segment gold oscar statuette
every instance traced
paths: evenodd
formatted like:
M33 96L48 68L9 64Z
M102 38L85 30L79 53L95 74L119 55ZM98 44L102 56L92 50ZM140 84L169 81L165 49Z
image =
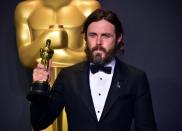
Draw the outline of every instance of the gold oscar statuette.
M54 53L54 50L50 48L51 41L49 38L46 42L46 46L41 48L40 47L40 52L41 62L46 68L47 69L48 69L49 63L49 61L52 57Z
M49 100L49 85L48 81L36 81L31 84L31 86L30 91L27 96L27 99L32 102L35 101L41 104L44 104L48 102ZM49 67L49 61L52 57L54 53L54 50L50 48L51 41L49 38L46 42L46 45L44 47L40 48L40 54L41 60L41 64L43 64L46 68L47 70Z

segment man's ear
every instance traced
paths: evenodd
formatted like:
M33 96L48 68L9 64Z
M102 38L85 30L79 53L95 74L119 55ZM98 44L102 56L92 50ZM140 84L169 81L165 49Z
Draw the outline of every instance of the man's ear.
M123 39L123 35L122 34L117 38L117 42L119 49L124 51L125 46L124 43Z
M118 44L121 43L121 42L123 39L122 33L117 39L117 42Z

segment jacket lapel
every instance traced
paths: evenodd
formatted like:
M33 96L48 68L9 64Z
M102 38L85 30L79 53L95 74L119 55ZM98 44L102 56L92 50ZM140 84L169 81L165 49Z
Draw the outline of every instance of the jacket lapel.
M78 90L79 95L81 98L83 102L86 106L91 114L92 117L93 115L93 118L97 120L97 118L94 107L91 94L89 81L89 64L90 63L86 62L82 65L81 66L80 70L76 73L78 75L76 75L78 83L78 87L79 85L77 92Z
M126 86L126 83L125 78L126 74L125 69L124 70L122 65L124 65L117 59L116 58L116 63L113 76L110 89L108 93L108 94L105 104L100 120L100 121L105 117L109 110L112 106L115 101L116 101L119 96L123 94L123 91Z

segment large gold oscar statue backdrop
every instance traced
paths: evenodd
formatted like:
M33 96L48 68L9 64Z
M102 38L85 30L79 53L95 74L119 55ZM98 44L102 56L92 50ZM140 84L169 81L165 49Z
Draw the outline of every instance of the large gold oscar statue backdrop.
M54 54L52 58L52 64L51 85L57 76L58 72L63 68L74 64L82 61L86 58L84 51L84 40L82 34L81 35L82 30L82 26L84 21L88 15L96 9L100 7L99 1L95 0L26 0L19 3L16 8L15 13L16 34L17 42L17 46L20 60L22 64L26 67L30 68L34 68L39 60L40 61L39 51L41 47L45 46L46 40L49 39L51 40L51 46L54 50ZM43 131L67 131L66 113L63 111L62 115L51 125Z

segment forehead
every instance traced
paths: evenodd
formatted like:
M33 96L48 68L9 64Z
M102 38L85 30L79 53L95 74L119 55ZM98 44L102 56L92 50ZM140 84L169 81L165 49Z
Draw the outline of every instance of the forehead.
M96 22L92 22L88 27L88 28L87 32L91 32L104 33L115 33L115 26L106 20L102 19L102 20Z

